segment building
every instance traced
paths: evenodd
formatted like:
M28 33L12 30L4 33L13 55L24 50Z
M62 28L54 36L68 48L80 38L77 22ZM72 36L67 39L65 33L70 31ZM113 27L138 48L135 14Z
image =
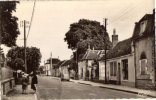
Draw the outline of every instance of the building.
M137 22L135 24L134 32L132 38L133 38L135 49L134 47L135 55L135 59L134 57L136 72L136 87L140 88L151 89L155 87L156 87L156 75L155 73L156 67L154 67L154 55L155 37L154 38L155 30L154 22L155 20L155 13L153 9L153 14L147 14L144 16Z
M70 78L70 73L69 69L71 61L72 60L67 60L63 61L63 62L60 67L61 67L61 80L69 80Z
M111 83L119 84L134 87L148 89L154 89L156 86L156 68L154 67L154 63L155 57L154 59L155 52L154 48L155 44L154 32L155 27L154 26L154 11L153 14L147 14L140 19L135 25L134 31L132 37L128 39L118 42L118 43L113 43L114 44L112 49L108 51L106 57L107 57L106 62L107 60L107 68L106 66L107 72L105 70L105 57L103 56L99 62L99 79L101 80L105 80L105 71L107 75L107 81L109 81ZM112 42L115 40L115 42L117 42L117 36L113 36L112 37ZM115 35L117 34L112 34Z
M95 49L91 50L89 47L88 49L84 55L80 61L79 59L78 66L78 71L79 79L88 80L92 80L99 77L99 67L97 61L97 59L99 55L102 50L93 50Z
M107 57L107 67L109 70L109 75L108 73L109 81L110 82L114 83L128 86L135 87L135 74L134 57L134 52L133 43L131 38L124 40L119 42L114 48L109 51L108 50Z
M15 79L13 75L14 71L13 69L8 66L7 65L7 60L4 55L4 52L3 54L1 50L2 50L0 47L0 64L1 72L0 70L1 77L0 75L1 83L1 96L3 97L5 95L14 88L15 84Z
M46 74L47 76L52 75L50 76L55 76L56 70L55 72L55 68L60 61L58 58L49 58L45 64L46 68Z
M61 66L64 62L65 61L60 61L55 68L55 72L56 70L55 75L56 77L60 77L61 75Z

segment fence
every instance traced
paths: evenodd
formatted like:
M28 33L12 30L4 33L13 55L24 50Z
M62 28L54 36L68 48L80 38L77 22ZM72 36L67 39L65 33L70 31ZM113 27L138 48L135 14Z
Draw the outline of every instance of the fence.
M15 80L13 76L13 70L11 68L7 67L1 67L1 95L6 95L8 92L12 90L15 85Z

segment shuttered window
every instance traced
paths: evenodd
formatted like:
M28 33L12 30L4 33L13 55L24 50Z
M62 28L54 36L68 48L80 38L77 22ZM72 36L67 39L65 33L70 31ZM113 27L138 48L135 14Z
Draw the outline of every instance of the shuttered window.
M146 67L147 63L147 59L141 59L140 62L140 69L141 75L143 75L147 74L147 65Z
M117 68L117 62L116 61L114 62L110 62L110 75L112 76L116 76Z

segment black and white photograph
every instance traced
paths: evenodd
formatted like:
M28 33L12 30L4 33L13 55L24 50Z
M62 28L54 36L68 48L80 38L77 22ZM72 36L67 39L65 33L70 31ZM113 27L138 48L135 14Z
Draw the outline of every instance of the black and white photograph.
M0 80L1 85L0 90L1 100L44 100L67 99L102 99L156 99L156 58L155 13L155 0L15 0L17 1L9 0L0 0L0 67L1 71Z

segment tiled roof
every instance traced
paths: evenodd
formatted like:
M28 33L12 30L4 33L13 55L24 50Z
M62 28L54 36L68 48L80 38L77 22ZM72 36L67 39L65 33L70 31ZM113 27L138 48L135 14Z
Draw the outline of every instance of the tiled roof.
M57 58L51 58L52 60L52 64L57 64L61 61ZM50 63L50 57L47 61L47 63Z
M59 68L61 65L65 60L62 60L64 61L60 61L57 65L56 68Z
M61 64L61 68L63 66L66 66L70 64L71 60L66 60L65 62Z
M134 32L132 37L134 40L139 39L143 37L148 37L146 36L154 35L155 31L153 30L155 30L154 21L154 14L146 14L143 18L139 19L141 20L135 24ZM141 35L140 33L140 26L141 22L144 22L142 21L147 21L147 24L145 30Z
M84 56L83 56L82 60L92 60L97 59L101 51L102 50L88 50Z
M108 51L106 57L107 55L107 59L115 58L118 57L132 53L131 52L131 47L132 39L130 38L119 42L115 47ZM105 58L105 56L103 56L101 60L104 60Z
M101 60L105 55L105 50L102 50L99 55L98 58L98 60ZM108 51L109 50L106 50L106 54Z

